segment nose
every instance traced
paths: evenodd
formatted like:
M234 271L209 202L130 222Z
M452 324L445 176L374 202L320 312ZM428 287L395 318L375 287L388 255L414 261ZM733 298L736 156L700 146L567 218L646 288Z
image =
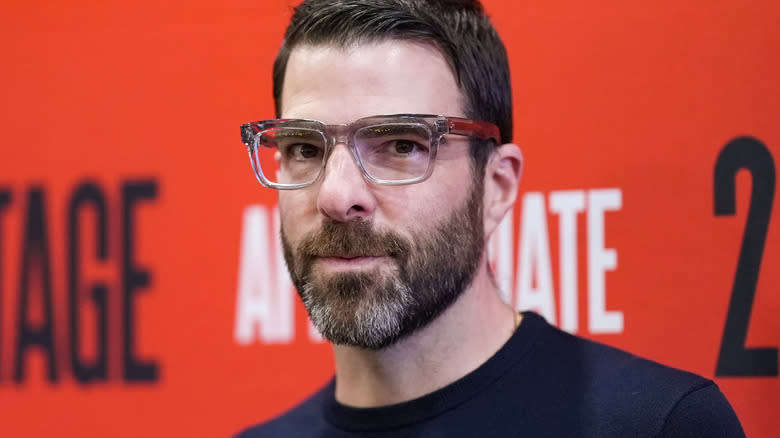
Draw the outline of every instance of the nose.
M357 219L367 219L373 215L376 207L376 200L367 182L364 178L358 165L348 148L343 144L337 144L330 154L321 178L317 200L317 208L325 216L335 221L344 222Z

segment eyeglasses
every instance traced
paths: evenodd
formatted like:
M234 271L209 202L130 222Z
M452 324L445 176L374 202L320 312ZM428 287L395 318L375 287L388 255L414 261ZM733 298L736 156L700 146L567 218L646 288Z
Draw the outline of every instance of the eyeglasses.
M259 182L265 187L282 190L299 189L313 184L322 173L329 156L336 145L342 143L349 148L364 177L374 184L387 185L398 185L418 183L427 179L431 174L439 145L445 142L444 136L448 134L490 139L500 144L499 129L492 123L461 118L432 115L398 114L374 116L359 119L349 124L328 125L316 120L296 119L275 119L249 123L241 125L242 142L247 146L253 170Z

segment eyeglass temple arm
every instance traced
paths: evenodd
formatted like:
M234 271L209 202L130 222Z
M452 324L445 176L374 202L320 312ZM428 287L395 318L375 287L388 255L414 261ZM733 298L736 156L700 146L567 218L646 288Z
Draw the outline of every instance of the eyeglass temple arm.
M247 147L251 147L253 142L253 136L261 131L260 130L259 127L251 123L247 123L240 126L241 133L241 137L242 141Z
M499 128L491 123L466 119L449 119L449 132L453 134L469 136L473 136L485 139L494 139L497 144L501 144Z

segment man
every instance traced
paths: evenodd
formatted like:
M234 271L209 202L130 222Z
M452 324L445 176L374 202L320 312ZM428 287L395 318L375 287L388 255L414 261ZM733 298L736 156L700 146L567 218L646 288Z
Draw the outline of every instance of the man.
M515 203L522 166L521 152L512 140L511 92L505 48L476 0L310 0L297 7L274 65L274 95L278 119L242 125L242 134L261 184L279 190L283 248L291 276L315 326L333 345L337 376L326 387L280 418L242 432L241 437L454 436L729 436L744 436L735 414L714 383L557 330L533 313L518 314L501 300L486 259L486 242Z

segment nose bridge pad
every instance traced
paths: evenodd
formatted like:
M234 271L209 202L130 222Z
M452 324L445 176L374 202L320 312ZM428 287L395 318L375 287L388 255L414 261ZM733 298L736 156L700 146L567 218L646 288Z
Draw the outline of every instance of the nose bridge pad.
M353 164L358 172L364 177L356 151L350 141L349 130L347 126L336 126L334 130L330 134L328 139L330 143L325 159L323 174L326 172L331 160L331 156L336 152L338 146L341 145L346 149L346 151L351 158Z

